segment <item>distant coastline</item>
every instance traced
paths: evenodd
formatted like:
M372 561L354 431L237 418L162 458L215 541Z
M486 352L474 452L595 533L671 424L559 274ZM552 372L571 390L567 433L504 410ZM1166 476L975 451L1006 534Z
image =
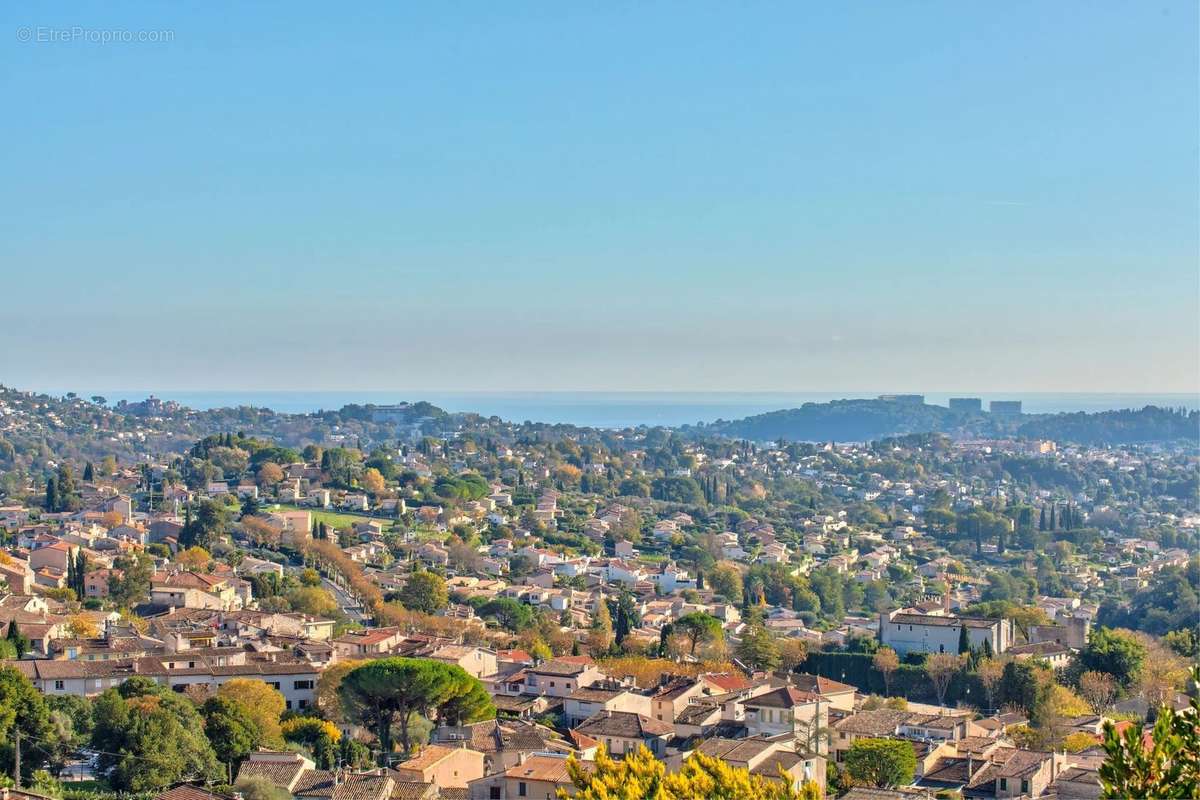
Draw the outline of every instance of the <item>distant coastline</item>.
M288 413L306 413L339 408L347 404L381 404L425 400L451 412L473 412L519 422L524 420L605 428L645 425L677 426L737 419L812 403L855 398L873 398L886 392L468 392L408 391L313 392L297 391L163 391L137 390L98 392L73 389L82 396L101 394L110 402L142 400L151 395L200 410L248 405ZM1200 409L1200 394L1172 393L1055 393L1033 392L981 393L965 391L948 393L925 393L925 402L945 406L951 397L981 397L985 408L991 400L1021 400L1025 414L1107 411L1153 405L1170 408Z

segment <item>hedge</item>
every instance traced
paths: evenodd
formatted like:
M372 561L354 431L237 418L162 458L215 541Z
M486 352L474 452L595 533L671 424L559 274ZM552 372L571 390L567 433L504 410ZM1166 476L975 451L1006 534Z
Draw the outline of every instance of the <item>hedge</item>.
M805 661L797 667L797 671L811 673L853 685L864 693L885 694L885 683L883 674L874 668L872 654L822 651L809 652ZM891 695L904 697L915 702L937 703L936 692L922 667L902 663L891 677ZM986 695L977 673L958 673L949 684L945 699L947 705L955 705L960 701L968 705L983 706Z

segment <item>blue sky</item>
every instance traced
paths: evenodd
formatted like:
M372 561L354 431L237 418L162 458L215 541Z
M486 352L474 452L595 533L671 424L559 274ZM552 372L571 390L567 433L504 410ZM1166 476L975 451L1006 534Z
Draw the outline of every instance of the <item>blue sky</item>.
M6 107L1 135L0 266L9 300L0 330L0 382L26 388L584 390L751 390L1196 391L1200 386L1196 3L646 3L266 4L105 4L7 5L0 13L0 90ZM171 31L169 42L44 41L76 26L88 31Z

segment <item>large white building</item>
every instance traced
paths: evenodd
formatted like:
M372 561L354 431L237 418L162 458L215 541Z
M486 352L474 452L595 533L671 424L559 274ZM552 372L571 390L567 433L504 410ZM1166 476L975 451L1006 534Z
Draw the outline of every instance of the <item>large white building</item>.
M957 653L962 628L966 628L971 646L978 650L983 649L985 641L989 643L993 653L999 654L1005 651L1015 642L1015 623L1010 619L994 619L974 617L927 615L893 611L879 614L879 637L881 644L889 646L902 656L910 652L941 653Z

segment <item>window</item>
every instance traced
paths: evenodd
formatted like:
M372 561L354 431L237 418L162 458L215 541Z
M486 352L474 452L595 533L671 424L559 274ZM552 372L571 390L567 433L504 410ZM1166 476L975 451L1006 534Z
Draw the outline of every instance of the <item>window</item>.
M518 797L527 797L527 786L525 782L518 782Z
M1022 794L1027 794L1029 791L1029 781L1025 779L1021 779L1021 790Z
M290 700L286 700L285 702L285 706L287 710L291 710L292 708L292 701Z
M62 690L66 687L64 681L60 680L56 680L54 687L57 690Z
M1000 786L1000 790L1004 791L1007 790L1007 778L1000 778L999 781Z
M489 789L489 800L501 800L501 786L490 786Z
M306 689L313 689L313 682L310 680L301 680L299 681L294 681L293 688L297 690Z

